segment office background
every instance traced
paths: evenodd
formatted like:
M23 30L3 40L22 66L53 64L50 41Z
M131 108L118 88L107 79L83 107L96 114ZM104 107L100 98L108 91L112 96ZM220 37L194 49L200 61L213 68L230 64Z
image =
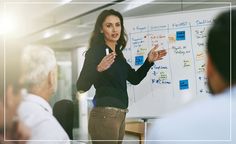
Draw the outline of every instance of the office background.
M68 99L72 100L76 103L78 112L74 130L74 138L84 140L88 139L87 122L89 111L92 106L91 100L94 93L94 89L92 89L87 93L78 97L76 91L75 84L83 63L84 53L86 50L92 29L97 16L102 10L112 8L121 12L126 20L128 21L137 17L144 18L147 16L159 16L177 13L184 15L185 12L190 11L199 11L224 7L235 6L236 2L235 0L215 0L214 2L207 0L203 0L196 2L193 0L141 0L115 0L104 0L100 1L92 0L43 0L39 1L23 0L7 0L3 1L0 1L0 36L2 40L1 47L7 48L8 46L12 46L12 42L20 43L22 46L29 43L43 44L48 45L55 50L58 62L58 68L59 72L58 79L58 90L55 97L50 102L51 106L61 99ZM136 140L137 138L130 135L127 135L125 139L132 139ZM139 116L146 116L143 114Z

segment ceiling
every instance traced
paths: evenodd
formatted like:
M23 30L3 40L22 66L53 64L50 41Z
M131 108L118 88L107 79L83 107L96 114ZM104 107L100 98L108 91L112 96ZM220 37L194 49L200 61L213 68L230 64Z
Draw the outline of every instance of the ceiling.
M121 12L125 18L136 16L174 12L207 8L222 6L229 6L229 3L213 3L210 1L204 0L200 0L197 2L210 2L208 3L196 3L195 0L186 0L182 2L183 0L160 0L132 0L127 1L121 0L73 0L40 0L40 2L33 0L5 0L5 2L0 2L0 19L4 12L7 15L14 16L14 21L10 23L15 24L15 30L10 33L5 34L5 37L11 41L11 39L19 39L25 43L39 43L48 45L57 50L69 50L75 48L86 46L87 44L97 16L102 10L112 8ZM232 6L236 4L236 0L214 0L214 2L231 2ZM0 27L1 25L1 18L0 20Z

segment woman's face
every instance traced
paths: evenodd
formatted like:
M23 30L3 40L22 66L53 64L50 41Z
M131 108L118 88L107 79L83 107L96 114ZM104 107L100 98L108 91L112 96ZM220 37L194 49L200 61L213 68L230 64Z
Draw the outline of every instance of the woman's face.
M121 23L119 17L118 17L114 15L110 15L109 17L108 15L102 25L101 34L102 32L104 34L104 38L106 43L115 43L119 40L121 31Z

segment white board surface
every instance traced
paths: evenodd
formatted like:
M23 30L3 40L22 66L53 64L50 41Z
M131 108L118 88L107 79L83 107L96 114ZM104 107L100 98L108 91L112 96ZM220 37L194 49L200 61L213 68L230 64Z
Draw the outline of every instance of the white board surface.
M128 43L125 50L123 51L126 58L132 67L136 69L139 68L146 58L149 51L154 45L158 44L160 49L166 49L167 53L168 53L164 59L157 61L148 73L144 80L139 85L133 86L128 83L129 105L129 112L126 117L158 117L187 103L194 100L205 97L209 95L207 87L207 79L205 74L206 70L206 43L208 31L215 18L223 9L211 9L209 10L204 10L167 14L155 16L150 16L135 18L128 18L124 20L126 31L128 35Z

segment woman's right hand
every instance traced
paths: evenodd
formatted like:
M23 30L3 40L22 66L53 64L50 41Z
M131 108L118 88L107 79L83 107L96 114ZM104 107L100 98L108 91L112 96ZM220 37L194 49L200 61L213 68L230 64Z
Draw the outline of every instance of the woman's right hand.
M110 69L110 67L113 63L116 56L115 52L111 52L113 53L110 53L104 57L101 61L97 66L97 70L98 72L102 72L108 69L109 67Z

